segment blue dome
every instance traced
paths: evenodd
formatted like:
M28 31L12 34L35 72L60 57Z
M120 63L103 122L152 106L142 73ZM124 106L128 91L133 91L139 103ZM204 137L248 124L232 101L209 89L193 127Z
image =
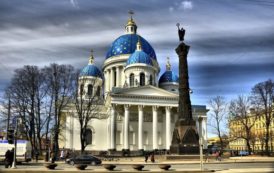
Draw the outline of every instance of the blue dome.
M177 76L174 72L170 71L166 71L166 72L162 74L159 80L159 84L164 83L170 82L174 82L179 83L179 79L178 74Z
M125 54L133 54L136 48L136 44L138 40L138 37L140 37L140 39L142 46L143 51L149 55L152 58L156 60L156 55L154 50L150 44L143 38L140 36L136 34L125 34L127 35L123 35L116 39L111 45L106 55L106 59L110 57Z
M151 59L148 54L143 51L135 51L128 59L126 65L128 65L136 63L141 63L146 64L152 66L153 66L152 60Z
M90 64L88 65L81 70L80 75L81 76L89 76L98 77L102 78L102 74L100 70L93 64Z

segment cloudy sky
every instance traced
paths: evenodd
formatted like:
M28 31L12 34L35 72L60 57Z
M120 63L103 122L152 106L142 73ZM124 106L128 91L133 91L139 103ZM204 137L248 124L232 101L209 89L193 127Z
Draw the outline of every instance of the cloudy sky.
M178 44L178 40L176 24L178 22L182 24L186 30L186 41L191 47L189 54L190 85L193 90L192 104L207 104L208 100L214 96L221 95L229 99L241 94L249 93L251 88L257 83L274 77L274 1L268 0L166 0L159 1L155 0L102 0L98 1L92 0L60 0L56 1L42 0L0 0L0 95L9 82L14 70L25 65L37 65L42 67L51 63L71 64L78 68L85 66L88 62L89 52L91 48L95 50L96 64L102 66L108 47L116 38L125 33L124 26L129 16L127 10L134 10L134 19L138 26L138 33L148 40L155 49L158 61L161 66L161 74L165 69L166 56L170 56L173 70L178 72L178 59L174 50Z

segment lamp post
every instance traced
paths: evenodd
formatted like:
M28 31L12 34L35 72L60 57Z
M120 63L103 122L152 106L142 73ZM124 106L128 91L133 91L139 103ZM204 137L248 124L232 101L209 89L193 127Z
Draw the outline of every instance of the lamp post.
M14 117L14 118L13 122L15 126L14 131L14 154L12 166L11 168L14 169L18 168L16 166L16 157L17 143L17 131L18 121L17 117Z
M199 142L200 156L200 168L202 172L203 169L203 145L202 130L202 121L203 119L200 115L198 119L199 125Z

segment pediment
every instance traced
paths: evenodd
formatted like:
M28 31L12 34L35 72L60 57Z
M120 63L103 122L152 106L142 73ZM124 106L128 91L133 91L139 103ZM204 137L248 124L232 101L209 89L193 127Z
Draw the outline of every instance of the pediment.
M149 85L146 86L137 87L131 88L126 88L118 89L118 88L113 90L112 94L127 95L147 96L152 96L169 97L178 97L178 95L174 93L167 91L163 89L159 88Z

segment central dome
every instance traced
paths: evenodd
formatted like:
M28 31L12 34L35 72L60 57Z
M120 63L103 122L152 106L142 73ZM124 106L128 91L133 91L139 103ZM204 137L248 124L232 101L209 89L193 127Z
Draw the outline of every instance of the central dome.
M138 42L138 38L140 38L140 39L142 46L143 51L149 55L152 58L156 60L157 60L155 52L151 45L143 38L140 36L136 34L125 34L116 39L111 45L106 55L106 59L110 58L110 57L119 55L128 54L133 54L136 49L136 43Z

